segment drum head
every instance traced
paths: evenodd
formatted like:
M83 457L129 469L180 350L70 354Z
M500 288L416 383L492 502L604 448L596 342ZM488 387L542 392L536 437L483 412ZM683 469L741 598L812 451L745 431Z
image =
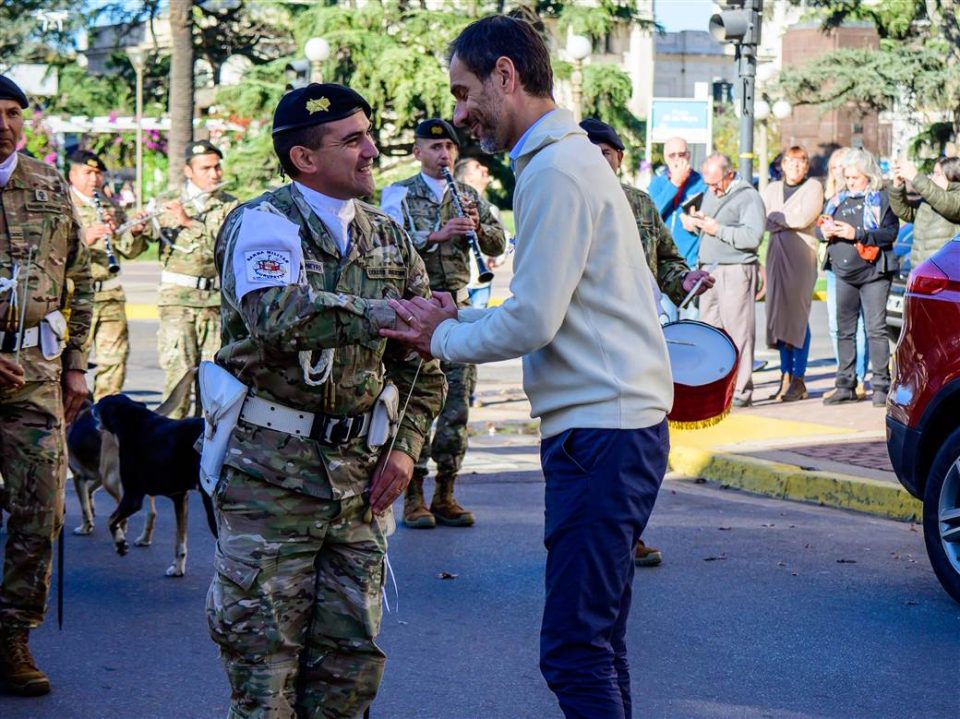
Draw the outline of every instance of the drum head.
M728 376L735 366L737 359L736 347L726 334L714 327L698 321L684 320L664 325L663 329L671 362L674 383L695 387L709 384Z

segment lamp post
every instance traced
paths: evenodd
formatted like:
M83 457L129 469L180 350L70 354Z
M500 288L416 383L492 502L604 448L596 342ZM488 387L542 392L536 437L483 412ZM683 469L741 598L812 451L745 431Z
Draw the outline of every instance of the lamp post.
M317 83L322 82L322 63L330 57L331 51L329 44L324 38L314 37L305 42L304 52L310 64L310 81Z
M130 47L125 50L136 74L136 202L137 212L142 211L143 201L143 145L142 141L143 87L143 73L145 68L146 54L143 49L136 47Z
M573 100L573 109L575 120L579 123L582 118L582 85L583 81L582 62L592 53L592 43L590 39L581 35L571 35L568 40L567 47L567 53L573 63L573 71L571 76Z

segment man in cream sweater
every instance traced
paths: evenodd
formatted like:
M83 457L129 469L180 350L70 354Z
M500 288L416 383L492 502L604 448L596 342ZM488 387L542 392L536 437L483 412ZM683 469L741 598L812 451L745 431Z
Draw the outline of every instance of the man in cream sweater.
M392 303L398 311L397 328L381 334L408 342L422 353L456 362L489 362L523 356L524 385L535 416L541 419L541 458L546 484L546 598L541 635L541 670L567 718L618 719L632 715L625 635L632 590L634 546L652 510L666 466L669 443L665 416L672 403L672 382L665 342L658 322L651 277L631 209L615 175L568 111L557 109L552 97L552 76L547 49L531 24L510 17L494 16L472 23L450 47L450 85L457 101L454 122L471 130L487 153L508 150L517 179L514 201L517 237L511 298L499 307L483 310L457 307L450 296L437 294L437 302L411 300Z

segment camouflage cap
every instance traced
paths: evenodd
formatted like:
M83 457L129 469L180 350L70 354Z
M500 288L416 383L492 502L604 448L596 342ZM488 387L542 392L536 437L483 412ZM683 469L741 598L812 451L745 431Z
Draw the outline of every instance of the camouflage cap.
M625 150L625 146L616 132L611 126L595 118L587 118L580 122L580 127L587 132L588 138L593 144L606 143L621 152Z
M223 152L208 140L202 140L190 143L186 148L185 159L188 163L194 157L209 154L216 154L219 158L223 159Z
M0 99L14 100L19 103L20 107L24 109L28 108L29 104L26 96L22 89L12 80L0 74Z
M345 86L332 83L312 83L306 87L294 89L282 97L274 113L272 135L287 131L331 122L348 117L361 110L369 118L372 113L371 107L359 93Z
M75 165L79 165L97 169L102 172L106 172L107 167L97 154L88 150L77 150L68 157L68 162Z
M445 138L450 140L460 147L460 141L456 131L450 123L440 118L433 118L422 121L418 124L415 130L415 137L422 139L433 139L433 140Z

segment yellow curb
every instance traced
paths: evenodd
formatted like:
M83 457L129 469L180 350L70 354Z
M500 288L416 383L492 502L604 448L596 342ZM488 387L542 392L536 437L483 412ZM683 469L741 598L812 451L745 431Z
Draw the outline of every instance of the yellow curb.
M756 458L716 452L700 448L674 444L671 448L669 460L671 468L678 473L692 477L701 477L759 494L785 499L815 503L825 506L848 509L905 521L919 521L922 514L922 504L900 486L887 482L849 475L804 470L795 466Z
M155 305L143 304L133 304L127 303L125 308L128 321L158 320L159 316L157 307Z

